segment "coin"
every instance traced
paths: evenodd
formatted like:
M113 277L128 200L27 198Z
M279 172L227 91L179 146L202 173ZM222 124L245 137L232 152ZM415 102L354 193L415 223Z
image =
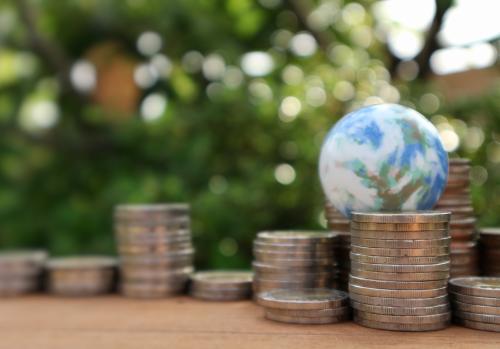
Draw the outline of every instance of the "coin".
M116 266L117 262L115 258L99 256L82 256L80 257L68 257L54 258L48 261L46 265L48 269L82 269L93 268L112 268Z
M449 326L449 321L445 321L432 323L420 324L416 323L412 324L390 323L374 321L371 321L355 315L354 320L357 324L368 327L378 329L398 331L418 332L423 331L431 331L444 329Z
M500 317L500 307L491 306L475 305L476 304L463 303L454 299L453 304L454 309L465 312L475 313L482 314L495 315Z
M251 297L251 290L244 292L217 292L195 291L191 291L190 294L193 297L199 299L211 301L234 301L243 300L247 299Z
M262 232L258 233L257 238L259 241L269 243L282 243L287 244L291 243L296 244L310 244L311 242L320 243L328 243L334 241L336 238L336 234L327 232L301 231L275 231L273 232Z
M409 249L383 248L376 248L364 247L355 245L351 245L351 249L352 253L362 254L366 255L375 256L400 257L423 257L444 256L448 255L450 251L449 247L420 248Z
M290 266L282 266L263 263L254 261L252 264L253 269L258 273L275 274L281 274L283 273L293 275L293 274L312 273L318 273L331 272L335 266L334 262L328 265L312 265Z
M399 281L427 281L447 279L449 276L449 271L440 271L419 273L415 272L411 273L398 273L378 272L368 271L356 269L351 268L351 274L354 276L376 280Z
M250 289L253 278L253 273L244 271L208 271L204 272L198 272L192 275L191 279L193 286L197 287L214 288L243 288Z
M166 279L174 279L180 277L184 278L188 275L190 275L195 269L191 266L184 267L172 269L170 268L156 268L128 266L121 267L120 273L122 277L128 280L143 280Z
M351 221L351 229L362 230L389 231L423 231L444 229L448 228L448 222L434 223L375 223L359 222Z
M351 307L347 306L342 307L325 309L300 310L292 309L265 308L266 312L271 313L277 315L306 318L313 317L326 317L347 315L350 314L350 308Z
M125 245L123 244L118 246L118 250L120 254L125 255L130 255L153 254L162 254L174 252L180 250L188 250L192 249L191 243L183 243L179 244L156 244L151 246L129 245Z
M262 261L276 258L277 259L316 259L314 258L323 259L335 259L333 247L330 251L319 251L299 252L291 251L285 252L269 250L254 249L254 255L257 259Z
M317 310L343 307L347 305L349 300L347 293L341 291L328 289L321 289L290 290L274 290L262 293L258 296L258 304L268 308L286 309L305 310Z
M397 257L377 256L373 256L356 253L351 252L350 255L351 261L356 262L364 263L383 264L397 264L412 265L431 264L447 262L450 260L448 255L436 256L428 256L424 257L420 256L414 257Z
M355 293L350 293L349 296L352 300L360 303L380 306L399 307L409 307L407 308L416 307L414 308L423 307L428 307L440 305L444 304L448 304L448 295L444 294L440 296L435 297L423 298L401 298L387 297L383 298L378 296L368 296Z
M297 281L290 281L268 280L259 278L254 280L254 284L260 288L271 289L298 289L311 288L330 287L330 286L334 278L322 280L321 279Z
M480 322L497 324L500 325L500 316L498 315L493 315L477 313L467 312L456 309L454 311L454 316L465 320L475 321Z
M361 295L376 297L399 298L429 298L442 296L447 294L447 290L446 287L433 289L413 290L400 290L378 289L373 288L365 287L349 284L349 293L355 293Z
M352 212L351 219L353 222L382 223L444 223L448 222L451 216L449 212L431 211L419 211L417 212L385 212L381 213L375 212Z
M446 287L447 283L447 279L436 280L428 281L393 281L377 280L350 275L349 281L353 285L372 288L381 289L401 290L410 289L433 289L437 288Z
M328 272L320 273L299 273L301 274L295 273L296 274L290 273L266 273L256 272L254 277L258 280L262 279L267 280L276 281L299 282L313 282L316 280L320 280L325 281L334 279L336 273L333 270Z
M410 273L415 272L419 273L439 271L449 271L450 265L449 261L439 263L431 264L421 264L417 265L407 264L382 264L362 263L355 261L351 262L351 268L356 269L378 272L401 273Z
M473 296L486 297L491 297L496 298L500 297L500 278L492 277L464 277L462 278L454 278L450 280L449 285L450 291L461 294Z
M351 229L351 236L361 238L367 239L390 240L415 240L413 239L423 240L442 239L450 236L447 229L434 230L422 231L411 231L407 232L403 231L389 231L365 230Z
M446 303L434 306L428 307L395 307L379 306L367 304L360 303L355 301L351 301L351 306L355 309L361 312L366 312L371 313L388 315L405 316L413 316L432 315L445 313L450 311L450 306Z
M399 240L401 239L393 240L371 239L360 238L352 236L351 243L354 245L365 247L376 248L389 248L404 249L410 248L412 249L417 248L421 248L444 247L449 246L451 239L450 237L439 239L417 240Z
M272 256L272 257L265 255L259 255L258 258L259 262L268 263L278 266L298 267L303 266L303 267L320 265L327 266L335 264L335 260L333 257L315 258L316 259L311 258L307 259L291 258L279 258Z
M349 320L349 315L330 316L320 317L296 317L292 316L280 315L273 313L274 312L265 311L265 317L270 320L287 323L304 324L325 324L336 323L345 321Z
M334 248L333 240L331 243L327 243L309 244L311 245L303 244L290 244L268 243L262 242L255 240L253 244L254 250L270 251L281 252L288 252L309 253L318 252L323 253L328 252L332 252Z
M474 329L487 331L500 332L500 325L496 324L482 322L467 320L456 317L455 316L454 321L455 322L469 328Z
M373 321L388 323L403 324L428 324L433 323L450 321L451 315L449 311L443 313L428 315L390 315L380 314L365 312L354 309L354 315L358 318L362 318L366 320Z

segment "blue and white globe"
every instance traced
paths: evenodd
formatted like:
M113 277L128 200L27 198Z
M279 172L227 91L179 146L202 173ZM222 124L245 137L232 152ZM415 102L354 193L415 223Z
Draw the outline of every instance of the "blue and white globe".
M346 115L329 131L322 146L319 162L319 173L325 195L338 210L348 217L352 211L407 211L431 209L440 197L446 185L448 172L448 158L440 139L437 129L422 115L414 110L400 105L390 104L381 104L363 108Z

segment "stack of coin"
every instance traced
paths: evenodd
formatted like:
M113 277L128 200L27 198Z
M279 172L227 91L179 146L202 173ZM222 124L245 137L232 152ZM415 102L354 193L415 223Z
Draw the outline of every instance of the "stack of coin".
M46 266L47 270L47 281L48 291L53 294L64 296L74 296L79 297L92 296L110 293L113 289L115 280L117 263L115 258L100 256L85 256L83 257L70 257L56 258L49 260Z
M449 281L449 288L454 318L455 322L474 329L500 332L500 277L461 277L452 279Z
M350 250L350 221L346 218L327 200L325 202L325 216L327 223L329 229L338 235L337 242L335 246L335 253L338 265L338 288L342 290L347 290L348 286L348 281L350 270L350 260L349 256Z
M185 290L190 275L193 271L194 250L192 245L190 227L189 206L185 204L154 204L150 205L120 205L116 207L114 215L115 221L115 233L120 257L121 291L125 296L140 298L159 298L180 293Z
M475 227L476 222L470 192L470 159L453 158L449 160L449 173L447 185L444 192L435 207L435 209L452 213L450 224L450 234L452 238L451 247L451 277L478 275L479 271L478 264L478 252Z
M191 278L190 293L193 297L205 300L214 301L233 301L247 299L251 297L253 273L241 271L209 271L207 272L199 272L192 275Z
M500 228L480 228L480 243L481 259L480 257L481 271L482 275L487 276L491 276L500 277Z
M44 264L47 258L47 253L44 251L6 251L0 253L0 296L15 296L30 293L39 290L41 285L41 277Z
M351 273L349 283L351 303L354 310L354 321L363 326L381 329L403 331L425 331L443 329L448 325L450 318L450 311L447 293L450 263L449 258L449 247L450 239L448 229L450 213L433 211L398 213L353 213L351 225Z
M286 290L283 289L264 292L258 295L257 302L264 307L266 318L271 320L288 323L303 324L330 324L348 320L350 317L349 298L347 293L338 290L322 289Z
M254 253L255 259L253 263L254 277L253 289L256 296L260 292L277 289L331 288L335 286L335 280L337 275L334 248L337 235L329 232L277 231L275 232L260 232L254 242Z

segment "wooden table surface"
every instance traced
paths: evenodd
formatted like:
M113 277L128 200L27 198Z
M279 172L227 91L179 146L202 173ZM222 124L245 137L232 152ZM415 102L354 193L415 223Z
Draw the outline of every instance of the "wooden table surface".
M249 348L265 349L270 348L303 349L330 348L427 348L431 349L448 348L454 349L469 348L500 348L500 334L473 330L454 326L445 330L425 333L409 333L375 330L362 327L350 322L341 324L310 326L281 324L264 319L261 308L249 301L225 303L204 302L185 297L150 301L128 299L116 296L87 299L71 299L46 296L35 296L26 298L0 299L0 348L19 349L59 349L142 348L146 349L165 348L172 349L193 348L197 349L216 348L244 349Z

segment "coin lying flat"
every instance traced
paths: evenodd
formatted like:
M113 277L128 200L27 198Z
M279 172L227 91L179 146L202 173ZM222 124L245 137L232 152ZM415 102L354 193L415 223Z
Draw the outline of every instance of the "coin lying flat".
M415 212L385 212L381 213L373 212L352 212L351 220L356 222L389 223L445 223L449 221L451 215L449 212L433 211L417 211Z
M454 316L465 320L475 321L480 322L496 324L500 325L500 316L496 315L483 314L477 313L468 312L457 310L454 311Z
M496 277L464 277L462 278L454 278L450 280L449 285L451 291L456 293L473 296L484 297L500 298L500 278Z
M351 229L351 233L352 237L356 237L366 239L391 240L410 240L414 239L423 240L440 239L448 237L449 233L448 229L440 229L421 231L394 231L372 230L365 230Z
M328 324L341 322L349 320L350 315L329 316L321 317L299 317L282 315L273 313L269 311L265 311L265 317L270 320L287 323L304 324Z
M354 261L351 264L351 268L356 269L378 272L401 273L411 273L415 272L420 273L440 271L448 271L450 267L450 261L432 264L414 265L382 264L361 263Z
M366 320L373 321L388 323L403 324L427 324L439 322L445 322L450 321L451 315L449 311L443 313L428 315L389 315L364 312L354 309L354 315L358 318L362 318Z
M280 243L268 243L255 240L253 246L255 250L270 251L274 251L277 253L281 252L285 252L312 253L317 252L321 253L332 252L334 248L334 241L328 243L304 244L296 244L290 243L286 244Z
M421 231L443 229L448 229L448 222L434 223L375 223L359 222L351 221L351 228L358 230L365 230L388 231Z
M449 276L449 271L438 271L422 273L412 272L414 273L400 273L378 272L368 271L357 269L351 268L351 274L354 276L376 280L399 281L427 281L447 279Z
M417 323L413 324L391 323L367 320L356 315L354 317L354 322L363 326L378 329L397 331L419 332L424 331L431 331L444 329L449 326L449 321L444 321L432 323L427 323L421 324Z
M498 324L487 323L483 322L473 321L456 317L455 316L454 321L455 322L469 328L479 330L489 331L496 332L500 332L500 325Z
M478 305L466 303L459 302L461 301L454 300L453 305L454 309L458 310L458 311L474 313L489 315L495 315L500 317L500 307Z
M381 306L398 307L409 307L407 308L416 307L414 308L423 307L428 307L440 305L449 303L447 294L435 297L423 298L393 298L389 297L383 298L376 296L368 296L354 293L350 293L351 300L361 303L366 304Z
M361 253L357 253L351 252L350 257L351 261L363 263L384 264L398 264L411 265L432 264L446 262L448 262L450 259L448 255L436 256L405 256L401 257L387 256L377 256L365 255Z
M262 232L258 233L257 238L259 241L267 243L289 243L298 244L303 243L308 244L313 242L316 243L322 243L320 242L328 243L334 241L337 235L333 233L324 232L304 231L275 231L273 232Z
M261 260L270 259L316 259L314 258L323 259L332 259L335 257L333 247L331 250L323 251L313 251L315 250L307 251L302 251L298 252L294 251L282 251L270 250L254 249L254 255L257 259Z
M451 240L452 239L448 237L440 239L414 240L405 240L399 239L393 240L385 239L387 240L365 238L361 238L353 236L351 239L351 244L363 247L378 248L412 249L430 248L437 247L448 247Z
M191 276L191 280L194 286L200 287L211 288L250 288L253 280L253 273L244 271L207 271L205 272L197 272Z
M351 245L351 249L352 253L354 253L372 256L402 257L424 257L443 256L447 256L450 252L449 247L419 248L404 248L399 249L393 248L378 248L364 247L355 245Z
M447 294L447 287L433 289L413 290L401 290L379 289L372 288L359 286L351 284L349 286L349 292L358 294L363 295L375 297L398 298L429 298L442 296Z
M351 275L349 277L349 282L353 285L372 288L387 289L396 290L429 289L441 288L447 286L447 279L434 280L430 281L395 281L377 280L358 277Z
M434 306L428 307L397 307L379 306L361 303L355 301L351 301L351 306L355 309L361 312L365 312L378 314L398 316L420 316L442 314L450 311L450 306L446 303Z
M258 298L258 304L268 308L289 309L296 309L300 310L313 309L325 309L342 307L348 304L348 294L344 292L330 289L316 289L294 290L287 290L279 289L261 293Z
M350 314L350 306L343 306L343 307L323 309L300 309L302 310L294 309L266 308L266 312L278 315L294 317L301 317L305 318L312 317L327 317L347 315Z

